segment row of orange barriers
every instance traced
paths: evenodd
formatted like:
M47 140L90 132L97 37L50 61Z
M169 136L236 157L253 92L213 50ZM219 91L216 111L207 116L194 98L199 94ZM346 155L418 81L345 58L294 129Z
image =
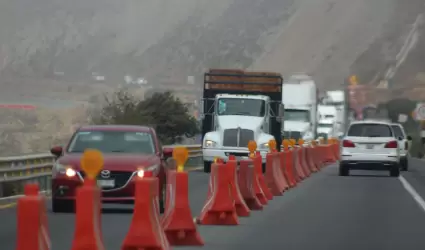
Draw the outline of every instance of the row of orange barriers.
M239 217L249 217L253 211L263 210L274 197L281 196L290 189L295 187L302 181L329 164L338 161L339 149L338 141L334 141L331 145L306 145L290 147L286 142L281 153L272 148L266 157L266 173L262 172L262 159L260 153L255 153L248 159L243 159L238 162L231 156L227 162L218 159L212 166L207 197L199 217L193 219L189 203L188 173L172 170L168 171L167 178L166 206L164 214L160 215L159 211L158 190L158 180L149 173L145 173L145 177L137 180L134 211L131 225L120 250L167 250L174 246L203 246L204 242L197 229L199 224L204 225L239 225ZM100 223L101 211L101 191L97 186L95 180L96 173L91 173L87 178L82 186L78 189L76 197L76 223L73 243L70 249L75 250L105 250ZM25 188L25 196L18 201L18 226L16 250L46 250L51 249L51 245L47 225L47 217L44 196L40 195L36 184L28 184Z

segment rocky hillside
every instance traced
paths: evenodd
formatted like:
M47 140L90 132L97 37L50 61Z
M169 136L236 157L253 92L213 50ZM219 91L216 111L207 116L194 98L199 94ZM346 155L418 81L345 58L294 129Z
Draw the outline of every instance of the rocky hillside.
M47 106L59 109L48 111L63 115L69 107L68 103L84 103L93 95L111 91L123 82L126 75L145 78L153 88L166 89L184 89L186 96L189 92L186 82L188 76L195 76L196 83L190 88L195 96L199 90L202 71L210 67L234 67L261 70L279 71L286 75L296 71L311 73L317 80L321 89L339 88L347 75L355 72L363 82L373 80L377 72L384 71L388 64L393 63L411 25L422 10L423 4L420 0L403 1L399 0L314 0L178 0L124 0L120 1L104 0L76 0L71 2L63 0L0 0L0 97L0 102L42 102ZM420 54L418 50L409 54L404 65L409 69L421 70L421 59L411 57ZM400 66L394 78L403 83L408 75L419 75L413 79L423 79L422 74L410 73ZM23 140L21 149L27 151L29 142ZM105 76L104 80L94 81L93 76ZM37 128L38 134L43 133L44 125ZM51 131L45 129L44 134L50 137ZM15 135L21 138L33 138L29 136ZM70 124L64 126L65 130L69 130ZM71 121L64 118L63 123Z

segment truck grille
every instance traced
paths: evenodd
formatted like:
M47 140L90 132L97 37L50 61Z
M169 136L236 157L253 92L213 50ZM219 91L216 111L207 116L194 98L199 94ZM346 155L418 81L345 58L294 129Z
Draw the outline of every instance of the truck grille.
M244 129L227 129L224 131L223 146L234 147L247 147L248 143L250 140L254 140L254 133L252 130ZM238 131L239 133L239 142L238 139Z
M101 189L106 190L108 190L120 188L124 186L128 181L133 174L133 172L119 171L111 171L110 173L110 177L105 179L104 177L103 179L100 175L96 178L99 180L106 179L104 180L115 180L115 186L113 187L105 187ZM85 177L85 174L82 170L80 173L83 178Z

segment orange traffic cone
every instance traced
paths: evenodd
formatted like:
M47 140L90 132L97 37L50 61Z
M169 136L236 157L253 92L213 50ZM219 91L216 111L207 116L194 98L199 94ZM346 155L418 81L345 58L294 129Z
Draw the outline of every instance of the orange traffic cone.
M242 217L246 217L250 215L250 210L242 196L239 187L237 175L237 162L234 160L229 160L226 165L226 167L232 170L231 173L232 173L230 185L231 185L231 192L233 197L235 201L235 204L237 215Z
M162 220L162 225L170 245L179 246L203 246L204 242L198 232L194 222L189 204L188 172L183 172L169 171L168 180L171 191L168 201L170 203L168 211L164 213Z
M158 179L150 177L136 179L135 203L132 221L128 232L120 250L150 249L148 250L166 250L170 249L169 244L159 220L158 195Z
M252 210L262 210L263 206L256 195L254 186L257 186L257 189L259 189L258 182L255 174L253 162L250 158L249 160L241 160L239 169L238 174L238 182L240 191L243 198L248 207Z
M281 184L280 180L281 176L279 176L280 166L280 158L279 158L277 153L268 153L266 157L266 181L269 188L273 196L279 196L283 194L284 189Z
M268 186L264 174L263 176L262 165L262 157L260 153L260 152L257 151L253 159L254 163L254 168L256 172L258 182L261 189L262 194L268 199L266 200L271 200L273 199L273 195L270 190ZM262 199L261 194L257 193L258 196L259 194L259 198L263 205L267 204L268 202L267 203L263 203Z
M100 204L101 191L97 186L95 180L86 178L83 185L77 189L76 196L76 221L74 234L74 238L71 250L104 250L105 248L102 241L100 224L101 210L101 202Z
M239 225L239 220L236 212L235 201L231 193L232 169L227 168L227 166L223 163L212 163L212 168L210 176L211 194L208 198L201 212L201 214L197 221L199 224L210 225Z
M47 217L44 196L39 194L39 188L37 184L26 184L24 188L24 196L18 200L17 209L17 243L16 250L51 250L51 243L47 227Z

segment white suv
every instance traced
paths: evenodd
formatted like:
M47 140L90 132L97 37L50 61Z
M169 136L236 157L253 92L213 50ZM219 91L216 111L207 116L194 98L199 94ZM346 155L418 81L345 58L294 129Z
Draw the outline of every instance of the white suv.
M403 171L407 171L408 169L408 159L410 155L409 152L412 143L412 139L411 136L406 136L406 134L402 125L398 123L395 123L391 124L392 127L399 144L400 154L400 160L401 170Z
M344 176L348 176L351 169L360 170L385 170L389 171L391 176L397 177L400 173L400 152L398 142L390 123L383 121L365 120L363 121L356 121L351 123L344 138L343 137L341 148L341 159L339 169L339 175Z

